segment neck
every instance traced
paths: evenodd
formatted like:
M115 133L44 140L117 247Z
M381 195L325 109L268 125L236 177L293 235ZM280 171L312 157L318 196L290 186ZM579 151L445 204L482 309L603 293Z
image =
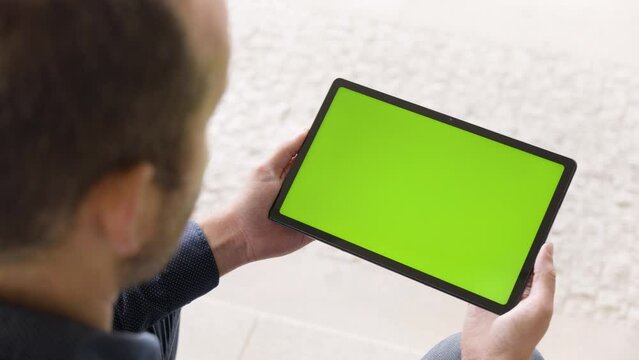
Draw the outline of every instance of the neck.
M58 315L75 321L87 326L108 331L112 330L113 303L119 291L114 276L110 279L101 272L99 264L81 256L69 256L69 254L78 254L83 252L70 252L64 250L50 252L39 258L27 261L0 263L0 299L9 303L30 309Z

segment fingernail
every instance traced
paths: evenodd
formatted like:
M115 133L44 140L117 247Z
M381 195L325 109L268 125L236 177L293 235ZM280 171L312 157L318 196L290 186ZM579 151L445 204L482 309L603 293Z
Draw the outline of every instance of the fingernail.
M547 248L548 246L548 252L551 257L553 257L554 253L554 244L552 243L548 243Z

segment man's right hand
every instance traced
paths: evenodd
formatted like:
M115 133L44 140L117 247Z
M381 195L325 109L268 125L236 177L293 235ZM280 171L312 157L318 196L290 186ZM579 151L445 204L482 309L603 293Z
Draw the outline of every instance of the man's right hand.
M517 306L510 311L500 316L469 304L469 306L462 332L461 344L463 360L482 360L486 359L503 360L530 360L534 349L547 331L553 312L556 273L553 263L553 244L547 243L541 248L535 263L532 279L527 286L521 301Z

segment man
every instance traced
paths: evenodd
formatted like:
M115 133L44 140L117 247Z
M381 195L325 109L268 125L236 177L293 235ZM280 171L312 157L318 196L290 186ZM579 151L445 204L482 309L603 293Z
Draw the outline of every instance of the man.
M226 10L222 0L9 0L0 2L0 168L4 172L0 178L0 359L170 359L175 357L180 308L218 285L219 277L243 264L292 252L306 245L311 239L269 221L266 213L279 189L288 165L306 135L301 134L286 144L254 171L242 196L225 211L199 224L187 222L197 196L207 158L205 127L224 90L229 56ZM500 317L471 306L460 341L458 335L437 346L427 357L462 356L466 359L528 359L546 330L551 317L554 286L552 247L545 246L538 257L529 295L512 311Z

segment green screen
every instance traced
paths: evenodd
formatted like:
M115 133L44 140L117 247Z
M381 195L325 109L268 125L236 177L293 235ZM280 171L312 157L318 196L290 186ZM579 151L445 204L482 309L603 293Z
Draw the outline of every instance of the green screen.
M340 86L281 207L279 213L501 304L506 304L564 169L562 165L348 89Z

